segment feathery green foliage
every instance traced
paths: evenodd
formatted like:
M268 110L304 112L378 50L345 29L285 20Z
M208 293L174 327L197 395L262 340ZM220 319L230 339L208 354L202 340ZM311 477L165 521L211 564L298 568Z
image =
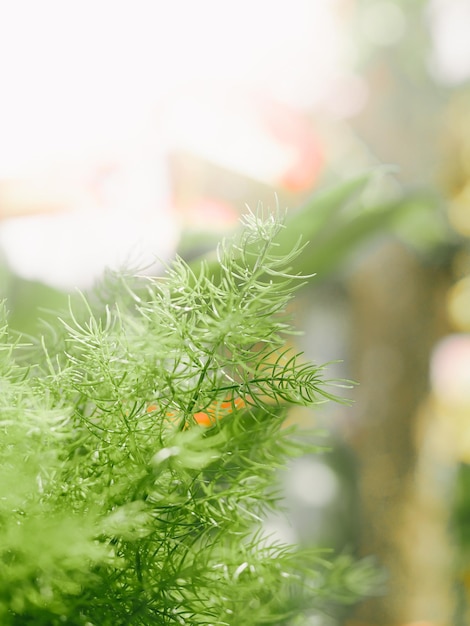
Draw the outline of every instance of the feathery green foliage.
M286 347L286 337L294 331L285 309L304 278L289 273L291 264L304 248L297 242L289 253L276 254L276 240L283 225L281 217L248 213L240 236L219 246L219 271L216 279L203 262L197 272L177 258L163 278L115 277L108 302L100 306L84 298L80 311L72 310L34 346L12 344L6 325L2 330L0 416L0 624L5 625L131 626L168 625L246 626L298 624L304 612L328 610L336 604L352 602L370 589L374 575L368 563L355 565L345 558L330 561L327 554L272 542L263 535L263 516L279 503L273 471L306 447L283 425L289 405L312 405L335 398L323 370Z

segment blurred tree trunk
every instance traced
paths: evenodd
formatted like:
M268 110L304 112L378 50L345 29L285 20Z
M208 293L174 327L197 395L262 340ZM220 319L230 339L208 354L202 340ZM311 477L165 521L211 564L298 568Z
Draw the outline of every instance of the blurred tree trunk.
M422 550L412 548L426 532L429 538L440 536L441 522L437 510L429 520L427 507L422 500L423 485L415 479L420 454L415 442L417 414L428 392L428 370L431 350L437 338L444 333L443 297L446 280L443 272L435 267L424 265L405 247L393 240L371 254L357 269L350 283L353 334L352 375L360 384L356 396L358 427L352 443L360 464L360 486L362 515L360 549L363 554L374 554L388 572L388 588L385 596L366 601L357 609L357 624L370 624L374 626L402 626L412 620L426 618L413 615L417 594L434 587L434 582L416 579L417 572L423 572ZM448 601L444 592L429 598L432 619L437 623L448 610ZM433 578L442 576L435 570L428 573ZM440 546L428 545L427 551L437 550Z

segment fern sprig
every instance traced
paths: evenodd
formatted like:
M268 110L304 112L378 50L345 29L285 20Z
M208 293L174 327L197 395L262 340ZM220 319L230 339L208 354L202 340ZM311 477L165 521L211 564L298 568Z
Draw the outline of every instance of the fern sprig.
M262 532L264 515L280 503L272 472L305 449L283 425L290 405L314 406L326 400L337 400L323 377L325 366L309 363L285 343L295 330L286 307L307 277L295 275L291 268L304 246L298 241L289 254L277 254L276 237L284 226L279 215L247 214L239 236L218 246L219 271L216 278L204 262L196 272L178 257L163 278L116 277L114 298L108 281L108 301L102 306L83 296L37 344L29 359L35 364L19 373L13 360L15 350L5 333L0 426L4 432L2 467L7 486L0 489L0 620L4 625L135 626L189 624L194 626L288 624L302 611L320 610L329 603L352 598L347 579L354 565L338 568L322 553L301 553L293 546L269 545Z

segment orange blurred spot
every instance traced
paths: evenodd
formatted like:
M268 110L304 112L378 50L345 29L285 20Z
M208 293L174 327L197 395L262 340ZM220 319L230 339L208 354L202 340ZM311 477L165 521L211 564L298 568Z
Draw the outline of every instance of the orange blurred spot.
M229 413L230 412L232 411L233 407L237 409L239 408L243 408L245 405L244 399L240 398L236 398L233 400L225 401L220 404L220 408L223 409L227 409Z
M240 398L236 398L233 400L226 400L220 403L214 402L207 408L206 412L198 412L193 415L194 419L199 425L208 426L212 426L217 419L221 419L226 415L232 413L233 409L243 408L245 404L244 400Z
M246 406L245 401L241 398L236 398L232 400L226 400L220 403L218 402L212 402L210 406L204 411L197 412L193 414L194 421L201 426L208 427L213 426L217 419L221 419L227 414L232 413L233 409L238 409ZM147 413L151 413L159 409L157 404L152 403L147 406L146 411ZM171 420L175 419L176 413L173 411L167 411L166 416Z
M198 412L193 415L194 420L201 426L208 427L213 425L214 423L214 418L210 417L207 413L203 412Z

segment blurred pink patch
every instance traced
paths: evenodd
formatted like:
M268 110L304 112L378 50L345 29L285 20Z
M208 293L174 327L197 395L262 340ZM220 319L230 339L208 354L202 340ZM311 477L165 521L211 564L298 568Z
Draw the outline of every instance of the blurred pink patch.
M431 360L431 384L434 393L440 401L450 405L470 405L470 334L455 334L447 337L438 343L433 352Z
M182 93L167 107L162 124L165 130L170 151L188 153L230 171L275 187L281 186L291 191L300 191L309 189L315 184L323 164L323 152L320 141L308 116L300 109L279 101L270 95L247 91L240 86L239 93L233 86L229 88L219 87L200 91L195 88Z
M324 160L323 151L319 139L306 115L301 112L273 100L265 100L262 106L263 121L269 134L291 151L291 158L288 166L280 177L279 183L290 191L297 192L312 188L315 184L323 166Z

